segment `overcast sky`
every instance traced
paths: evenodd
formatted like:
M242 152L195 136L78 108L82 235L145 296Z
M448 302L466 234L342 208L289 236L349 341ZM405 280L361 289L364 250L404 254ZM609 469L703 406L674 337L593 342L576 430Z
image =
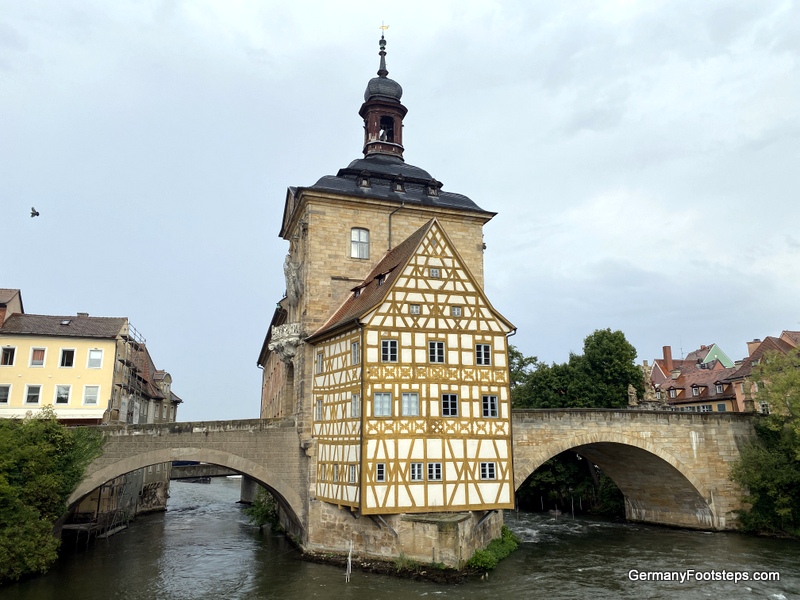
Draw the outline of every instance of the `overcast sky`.
M746 355L746 341L800 328L800 7L791 1L559 2L504 1L363 2L0 0L0 287L21 288L26 313L126 316L145 337L157 366L172 373L174 390L185 400L179 420L253 418L259 415L260 373L256 360L274 309L285 288L282 267L288 245L277 236L287 186L309 186L361 156L362 126L358 113L367 81L376 74L379 25L387 22L388 70L403 88L405 159L497 215L485 228L486 293L497 309L519 328L513 344L546 362L564 362L596 328L620 329L648 362L670 344L676 357L714 341L735 360Z

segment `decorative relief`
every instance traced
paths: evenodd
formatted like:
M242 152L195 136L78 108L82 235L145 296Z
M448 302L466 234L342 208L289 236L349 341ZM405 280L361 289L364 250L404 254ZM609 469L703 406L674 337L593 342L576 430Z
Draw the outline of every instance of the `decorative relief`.
M298 346L302 343L301 334L301 327L300 323L290 323L272 327L270 343L268 345L269 350L276 353L283 362L287 363L291 362L296 353Z
M296 307L303 293L303 289L300 274L300 264L296 263L291 260L291 255L287 255L284 264L284 271L286 282L286 290L287 302L290 307Z

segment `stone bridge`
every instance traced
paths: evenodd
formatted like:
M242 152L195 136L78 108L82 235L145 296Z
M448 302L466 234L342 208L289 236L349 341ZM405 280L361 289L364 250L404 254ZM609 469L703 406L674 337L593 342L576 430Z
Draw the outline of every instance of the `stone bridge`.
M729 478L731 463L738 459L740 446L754 436L753 415L741 413L702 413L583 409L555 410L515 410L513 416L513 444L515 483L517 488L546 460L564 451L572 450L600 467L616 484L625 496L627 520L703 529L730 529L734 527L735 512L740 506L740 491Z
M544 461L570 449L600 467L618 486L624 495L628 520L704 529L731 529L734 525L734 511L740 507L740 492L728 478L730 464L738 458L740 444L753 437L752 415L728 413L687 413L617 410L578 409L574 410L514 410L513 418L514 476L517 489ZM68 501L73 504L99 486L120 475L149 465L179 460L191 460L218 465L243 474L271 491L283 508L290 533L302 540L307 539L309 504L313 497L313 447L301 447L294 418L101 427L105 440L103 454L89 466L85 477Z

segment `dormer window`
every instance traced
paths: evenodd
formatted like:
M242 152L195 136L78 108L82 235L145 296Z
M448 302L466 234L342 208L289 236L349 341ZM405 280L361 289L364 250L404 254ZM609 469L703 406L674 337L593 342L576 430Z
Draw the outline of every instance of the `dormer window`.
M395 192L405 192L405 184L403 176L397 176L392 182L392 190Z
M693 386L692 389L692 394L695 398L696 397L700 395L700 388L697 386Z
M433 178L431 181L426 184L426 195L437 197L439 194L439 190L442 184Z
M676 398L676 394L677 395L676 389L672 388L670 389L669 390L669 397L672 399Z
M722 394L723 392L723 384L719 383L718 382L715 386L715 390L717 394Z
M376 277L377 284L378 286L382 286L385 282L386 278L386 274L381 274Z
M360 296L362 288L358 287L353 290L354 296L354 298L356 298Z
M370 174L366 169L359 174L358 185L363 188L367 188L371 187Z

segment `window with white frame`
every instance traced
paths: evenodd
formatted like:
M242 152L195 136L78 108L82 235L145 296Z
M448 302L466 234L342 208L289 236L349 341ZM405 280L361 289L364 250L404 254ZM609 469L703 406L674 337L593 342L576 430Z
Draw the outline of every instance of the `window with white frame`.
M38 404L40 400L41 390L41 385L27 385L26 387L25 404Z
M373 406L373 416L377 417L382 416L391 416L392 413L391 408L392 401L391 397L391 393L383 392L374 393Z
M429 341L429 363L445 363L445 343L442 341Z
M351 258L362 259L369 259L369 230L362 228L351 228Z
M351 343L351 365L355 366L360 364L360 345L358 341L356 341Z
M16 347L3 347L0 356L0 366L13 366L14 364L15 355Z
M411 462L410 465L410 481L423 481L423 463L419 462Z
M702 405L698 408L700 408L699 412L712 412L712 405L710 404L705 404L707 405Z
M700 388L696 386L693 386L692 389L692 394L695 398L696 397L700 395Z
M669 392L669 397L673 399L676 398L676 390L674 389L670 389Z
M323 401L322 399L318 399L316 400L315 411L315 420L320 422L323 418Z
M451 306L450 308L450 312L451 316L456 317L461 317L462 315L462 307L460 306Z
M376 482L386 482L386 467L385 463L376 463Z
M480 462L480 478L483 480L492 480L496 479L495 462Z
M429 273L430 278L440 278L440 269L438 268L430 268Z
M83 404L88 405L97 405L99 396L99 391L100 387L95 385L88 385L84 387Z
M55 390L55 404L68 404L70 399L71 385L56 385Z
M476 357L476 365L487 366L491 365L491 346L487 344L477 344L475 349Z
M442 417L458 417L458 398L457 394L442 394Z
M333 483L338 483L339 479L339 465L333 465Z
M385 340L381 340L381 362L397 362L398 358L398 341L393 339L389 339Z
M356 465L349 465L349 483L354 484L357 482L357 470Z
M32 348L31 351L30 367L39 367L44 366L45 360L45 355L46 351L45 348Z
M442 462L431 462L427 464L428 468L428 481L442 481Z
M103 353L103 349L90 349L88 353L88 357L87 368L95 368L97 369L102 368Z
M60 357L59 366L63 368L71 368L74 366L75 350L73 349L61 349Z
M719 394L723 393L724 389L723 384L719 383L718 383L716 384L715 385L715 390L717 394Z
M401 412L402 416L419 416L419 393L402 393L402 401Z
M351 418L359 418L361 415L361 411L360 394L352 394L351 399Z
M661 400L662 398L662 392L659 390L657 390L656 393L656 398L657 400Z
M421 310L421 305L419 304L410 304L409 307L409 313L413 315L419 315Z
M482 395L482 413L483 417L488 418L494 418L498 417L498 400L497 396L491 395Z
M9 402L11 391L11 384L0 384L0 404L6 404Z
M320 375L323 371L323 354L322 352L318 352L316 356L316 373Z

